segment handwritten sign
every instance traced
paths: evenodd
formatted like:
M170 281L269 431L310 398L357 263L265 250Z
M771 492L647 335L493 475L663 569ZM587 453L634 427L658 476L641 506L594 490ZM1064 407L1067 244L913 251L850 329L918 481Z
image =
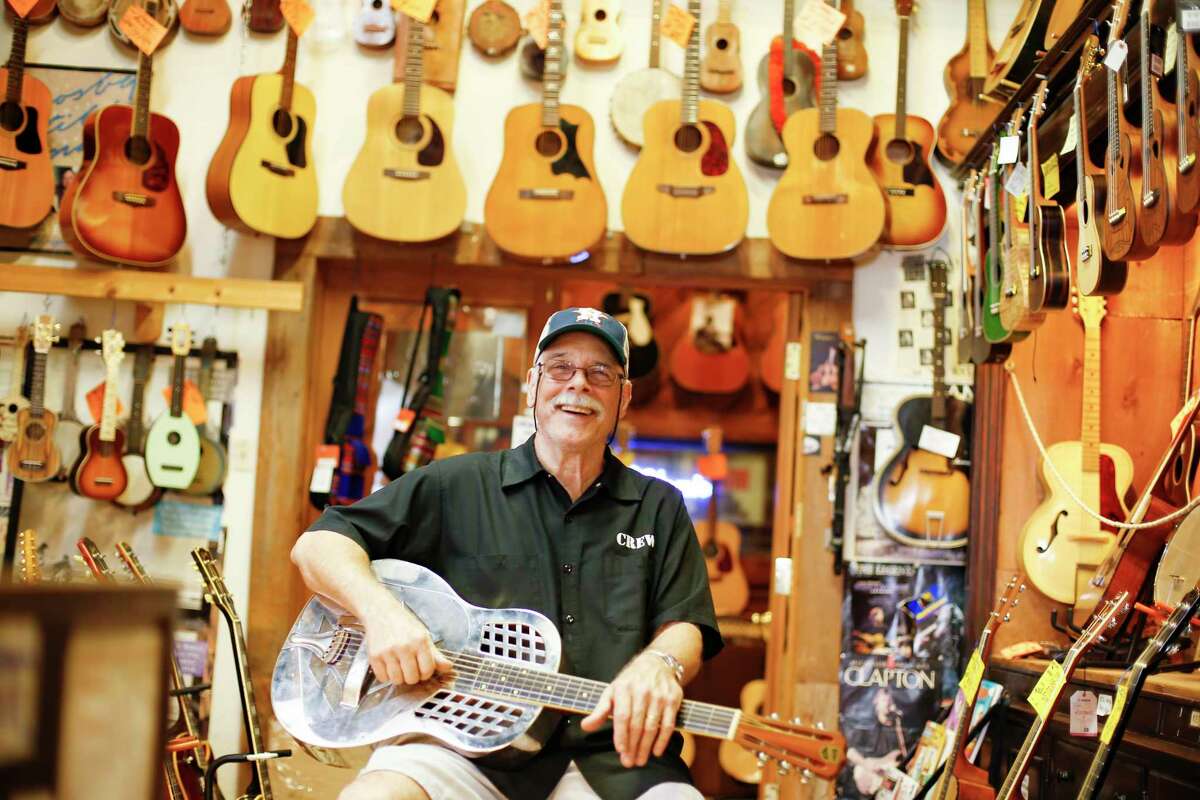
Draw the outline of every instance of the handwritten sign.
M523 25L538 46L544 50L548 44L549 22L549 0L538 0L533 7L522 18Z
M1116 693L1112 703L1112 709L1100 734L1100 740L1106 745L1111 744L1114 735L1121 718L1123 710L1127 697L1127 687L1120 683L1116 688Z
M98 423L100 422L102 415L103 402L105 393L105 382L102 382L86 393L85 397L88 408L93 420ZM119 397L116 402L115 413L119 418L123 413L123 407Z
M302 37L314 18L315 13L312 7L304 0L281 0L280 10L288 24L298 37Z
M807 0L793 18L793 35L806 46L819 53L823 46L832 42L844 23L846 16L842 13L822 0Z
M408 16L424 24L429 22L432 16L437 0L392 0L392 6L395 10Z
M118 23L118 28L147 56L152 56L159 45L168 32L166 27L161 24L141 7L134 4L130 4Z
M685 49L688 45L692 31L696 23L696 18L679 6L672 3L668 7L666 12L661 22L660 32L663 37L672 41Z
M978 651L973 652L959 685L965 697L968 701L975 696L981 683L985 667Z
M1040 718L1044 720L1049 716L1065 682L1065 674L1061 664L1052 660L1028 697L1028 702L1035 710Z
M1050 198L1057 194L1060 188L1059 164L1057 154L1051 154L1050 158L1043 162L1041 166L1043 177L1043 193L1045 197Z

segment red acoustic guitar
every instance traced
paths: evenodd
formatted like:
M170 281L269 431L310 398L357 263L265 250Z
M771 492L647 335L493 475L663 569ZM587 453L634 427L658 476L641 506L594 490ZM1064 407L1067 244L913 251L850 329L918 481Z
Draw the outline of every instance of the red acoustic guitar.
M749 584L740 560L741 534L734 524L719 519L718 489L728 472L728 463L722 449L722 430L718 427L704 429L703 434L707 453L698 460L697 469L712 485L712 492L708 502L707 519L695 524L696 532L704 554L715 611L718 616L736 616L744 610L749 600Z
M7 65L0 73L7 86L4 101L0 108L0 226L22 228L35 226L51 212L54 195L54 181L47 138L47 121L50 115L51 95L44 83L25 73L25 53L29 21L13 13L10 17L13 24L12 45Z
M688 333L681 337L671 352L669 367L670 376L680 388L690 392L708 395L734 395L744 388L750 377L750 364L748 355L738 335L739 309L736 300L730 296L713 294L707 296L695 295L691 302L691 316Z
M101 335L101 353L105 366L106 376L100 423L90 426L83 436L82 453L71 475L71 483L76 493L99 500L114 500L126 489L127 475L122 459L126 435L117 425L117 370L124 357L124 340L119 330L107 329Z
M186 217L174 170L180 141L178 129L172 119L149 111L153 58L140 52L135 106L114 103L90 114L84 124L84 160L78 179L66 190L60 209L60 225L69 244L82 255L139 267L162 267L172 260L180 250L186 237ZM152 17L157 11L158 0L145 0L145 9Z

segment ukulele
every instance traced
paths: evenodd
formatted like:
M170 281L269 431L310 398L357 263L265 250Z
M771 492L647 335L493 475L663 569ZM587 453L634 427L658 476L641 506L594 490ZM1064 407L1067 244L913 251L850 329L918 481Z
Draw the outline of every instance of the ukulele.
M699 98L700 0L688 0L689 11L697 22L692 28L687 50L683 100L661 100L646 111L644 119L645 144L627 181L622 198L622 214L626 235L633 243L644 250L679 255L717 254L734 248L744 238L748 216L747 188L735 160L729 156L737 123L729 107L717 101Z
M83 27L93 27L98 26L106 21L110 3L109 0L57 0L57 9L59 14L73 24Z
M1152 256L1155 250L1137 228L1138 208L1142 205L1137 199L1142 197L1141 180L1134 172L1135 157L1132 144L1133 140L1140 135L1139 130L1129 123L1122 112L1125 105L1126 62L1122 62L1120 70L1106 69L1108 113L1108 145L1105 156L1106 191L1103 209L1096 208L1103 251L1111 261L1142 260ZM1110 25L1108 51L1120 40L1129 9L1129 0L1117 0Z
M1035 95L1029 117L1027 138L1028 146L1030 264L1027 283L1028 302L1031 313L1066 308L1070 299L1070 263L1066 241L1066 222L1064 210L1058 203L1046 197L1043 191L1043 173L1038 144L1038 124L1046 108L1047 82L1043 81Z
M107 6L107 21L110 34L123 45L130 48L137 47L120 28L119 23L129 6L135 4L140 5L164 27L168 30L167 36L170 36L178 20L178 8L176 0L158 0L157 6L152 10L147 0L110 0Z
M619 60L624 47L624 41L619 25L621 10L620 0L583 0L581 8L581 22L575 37L575 53L582 61L600 64L611 64Z
M978 314L985 340L994 346L1019 341L1028 336L1028 331L1011 330L1004 325L1000 315L1000 304L1006 269L1006 229L1002 227L1000 209L1004 193L998 155L998 141L993 143L989 169L984 181L984 205L987 210L987 235L988 246L985 258L984 283ZM999 360L1007 359L1007 352L1001 351Z
M839 80L856 80L866 76L868 69L868 55L865 45L865 25L863 16L854 6L852 0L840 0L840 10L846 18L836 37Z
M19 556L16 578L18 582L24 585L36 584L42 582L42 561L37 540L36 530L27 529L19 532L17 540L17 552Z
M701 64L700 85L704 90L713 93L731 93L740 89L743 81L740 49L740 30L732 21L732 12L733 0L719 0L717 20L710 24L705 32L706 53Z
M794 111L815 106L814 88L816 69L807 48L799 47L793 37L794 0L784 0L783 34L772 41L770 50L760 61L757 73L757 81L762 98L752 111L746 125L746 153L753 161L764 166L782 169L788 165L788 155L781 137L784 122ZM781 59L776 68L771 61Z
M90 537L84 536L77 539L76 546L84 563L97 583L105 584L116 583L117 579L107 562L102 553Z
M255 754L264 751L249 668L249 662L242 624L232 597L212 556L207 549L197 547L191 553L203 582L206 599L218 608L227 623L232 644L245 730L250 753ZM250 783L242 796L254 800L269 800L273 799L268 766L266 760L256 760L252 762Z
M1164 499L1176 507L1183 507L1191 501L1197 473L1200 468L1200 440L1194 427L1187 430L1176 455L1163 475L1162 486ZM1180 361L1183 365L1181 405L1186 404L1194 389L1193 377L1198 324L1200 324L1200 289L1195 294L1188 318L1188 328L1182 342L1183 350Z
M603 298L601 306L602 310L625 325L628 331L629 351L628 376L630 380L642 380L656 372L659 359L659 348L655 338L650 318L651 312L651 301L645 294L635 293L622 289L621 291L608 293Z
M154 345L138 346L133 369L133 389L129 417L126 424L126 434L127 452L121 458L127 477L126 489L113 500L118 505L137 513L155 505L164 492L151 482L144 455L145 433L143 413L145 391L152 371L155 355Z
M219 36L229 30L232 20L232 14L226 0L185 0L179 11L179 21L182 28L192 34L202 36Z
M899 59L895 113L874 116L875 129L873 146L868 156L868 164L884 193L887 206L887 222L880 242L895 249L912 249L926 246L939 238L946 223L946 202L941 188L930 167L929 156L935 137L932 126L926 119L906 113L906 104L909 19L913 5L912 0L895 0L895 9L899 18L900 32Z
M13 27L11 47L7 63L0 71L6 87L4 102L0 107L0 227L29 228L38 224L51 212L54 200L54 178L48 141L48 122L51 112L51 95L45 83L25 72L27 38L29 21L15 13L10 15Z
M373 92L367 106L367 136L344 182L342 196L346 218L355 229L379 239L408 242L429 241L446 236L459 229L465 213L467 198L466 187L451 146L454 111L453 98L443 90L423 83L425 25L406 16L401 37L397 37L396 73L391 84Z
M187 698L182 692L187 686L173 648L171 649L168 673L172 695L178 704L179 712L174 729L168 732L168 751L164 757L164 778L167 783L171 798L186 798L190 800L199 800L203 795L202 786L208 765L210 753L208 743L203 740L199 723ZM117 553L132 579L141 584L150 585L154 584L130 545L122 540L116 546ZM172 749L169 744L186 738L195 741L197 745L184 749Z
M1002 284L998 302L999 317L1005 330L1029 333L1041 325L1045 318L1045 312L1031 310L1030 302L1031 247L1029 227L1021 223L1022 212L1018 204L1023 200L1027 206L1028 191L1022 191L1019 197L1012 194L1007 187L1013 172L1017 170L1016 164L1006 174L1002 173L1001 212L1004 217ZM1008 135L1018 137L1026 108L1018 108L1014 113L1014 118ZM1028 162L1023 166L1028 176Z
M739 334L739 319L740 311L737 301L731 296L714 294L694 295L691 300L691 309L688 333L680 338L672 350L669 362L670 376L680 389L702 395L733 396L747 385L750 375L749 358Z
M661 101L679 98L682 92L680 78L660 66L660 49L661 41L660 26L664 0L652 0L649 66L624 75L617 84L610 99L610 119L620 138L633 147L640 148L645 143L644 117L647 110Z
M396 38L397 26L396 13L386 0L363 0L352 27L354 40L363 46L381 48L391 45Z
M864 162L874 133L871 118L860 110L837 107L837 70L836 45L830 42L822 50L819 107L799 109L789 116L783 130L783 142L788 154L788 166L771 195L767 215L767 226L772 245L789 257L812 260L842 260L862 257L874 248L884 230L886 210L882 192Z
M1046 670L1027 700L1036 712L1035 719L996 796L997 800L1011 800L1015 797L1022 797L1020 786L1055 707L1083 655L1096 644L1112 634L1119 624L1118 614L1127 613L1132 603L1130 596L1124 592L1105 604L1103 608L1084 629L1065 656L1061 664L1055 661L1048 662Z
M1076 213L1079 229L1075 275L1081 295L1116 294L1124 288L1127 275L1126 261L1109 259L1103 248L1100 223L1096 216L1097 212L1103 213L1107 195L1107 179L1104 167L1093 163L1090 154L1085 85L1088 78L1097 67L1095 58L1099 48L1099 39L1090 34L1082 48L1081 63L1074 90L1074 119L1077 127L1076 138L1076 156L1077 182Z
M201 496L211 495L222 487L227 473L227 453L220 441L220 434L209 435L207 421L196 426L199 437L200 455L195 477L185 490L187 494ZM201 364L198 379L198 390L205 403L212 397L212 377L217 347L216 339L210 336L204 339L201 349Z
M1086 0L1057 0L1052 4L1053 8L1047 23L1043 44L1043 48L1047 51L1055 45L1078 16Z
M8 395L0 403L0 442L9 443L16 438L18 431L18 413L29 406L29 401L22 392L25 376L25 353L29 339L28 327L21 325L17 329L11 348L13 361L11 367Z
M1001 102L1005 102L1016 93L1021 84L1037 67L1041 60L1043 44L1050 16L1056 3L1052 0L1023 0L1014 17L1014 21L992 63L983 86L984 93Z
M962 450L961 440L969 435L970 405L948 393L944 380L946 269L944 264L933 262L929 264L931 294L933 301L933 390L931 395L908 398L897 409L894 426L901 435L901 445L879 473L873 494L875 515L884 530L900 542L913 546L943 549L962 547L967 543L969 528L970 482L967 471L956 461ZM927 427L954 434L959 441L954 458L924 449L920 445L928 436Z
M1175 22L1175 31L1179 42L1176 53L1175 86L1175 147L1173 153L1176 165L1174 178L1176 186L1175 199L1176 208L1183 214L1190 214L1200 210L1200 171L1195 165L1200 153L1200 75L1192 64L1190 51L1196 35L1183 33Z
M951 715L958 721L941 776L928 795L931 800L988 800L994 796L986 771L971 763L966 756L966 747L979 687L990 656L996 631L1011 619L1012 612L1020 603L1019 595L1025 588L1022 577L1013 576L1006 586L995 608L991 611L961 679Z
M1084 328L1081 440L1059 442L1047 447L1049 459L1084 504L1111 519L1125 519L1129 512L1123 500L1133 480L1133 460L1120 445L1101 442L1100 390L1101 386L1100 326L1106 313L1104 297L1076 297L1074 311ZM1023 568L1031 583L1050 598L1062 604L1075 601L1077 573L1090 574L1107 556L1115 542L1114 531L1082 511L1060 486L1044 462L1040 474L1046 499L1031 515L1022 530L1018 551Z
M64 392L62 406L54 433L54 441L60 457L60 466L57 478L66 478L71 468L79 458L81 437L86 427L77 417L75 401L79 360L86 329L82 321L71 326L68 337L69 359L64 380Z
M9 470L13 477L28 482L43 482L57 477L61 465L60 454L55 444L56 414L44 407L44 392L47 355L54 342L58 340L59 324L49 315L42 314L34 322L33 343L34 351L29 406L17 412L17 435L6 451Z
M967 36L965 45L947 64L944 71L944 83L951 100L950 105L938 124L936 155L948 166L958 166L974 146L980 136L990 128L1001 106L990 101L982 94L984 82L995 55L987 36L986 6L984 0L969 0L967 11Z
M152 484L165 489L187 489L195 478L200 461L200 440L196 426L183 411L186 359L191 347L190 328L186 323L176 323L171 330L171 349L174 356L170 408L155 420L146 436L145 451L146 469Z
M516 45L520 38L522 27L520 17L514 8L503 0L486 0L474 9L470 17L467 30L468 36L473 45L486 56L497 57L506 53Z
M755 753L732 741L725 740L720 742L718 750L718 761L721 767L728 775L743 783L756 784L761 782L763 766L759 762ZM762 715L764 708L767 688L765 679L760 678L749 681L742 687L739 697L739 706L744 715Z
M105 378L100 420L88 428L81 443L81 454L71 473L71 486L77 494L99 500L113 500L123 492L127 484L127 475L121 458L125 443L125 433L117 426L117 372L124 355L124 338L118 330L106 329L100 335L101 355L105 368Z
M500 249L517 258L546 262L574 262L602 241L606 231L607 201L594 169L593 150L595 130L592 118L582 106L559 104L564 19L561 0L551 0L544 77L542 83L542 102L515 107L506 116L504 134L505 145L501 164L488 192L484 209L484 222L487 233Z
M84 125L84 153L93 155L64 194L59 220L63 231L70 229L69 243L81 255L141 267L161 267L173 260L183 246L187 228L186 216L174 169L179 147L179 130L170 118L150 111L153 58L139 51L135 105L113 104L90 113ZM144 8L153 16L159 0L145 0Z
M749 601L749 584L740 560L741 532L730 522L720 520L718 494L720 485L728 473L727 459L722 451L722 430L718 427L709 427L702 432L707 454L698 460L697 469L713 486L708 500L706 520L696 523L696 532L705 560L715 613L719 616L737 616L744 611Z
M295 81L298 36L289 25L285 61L279 73L238 77L231 91L229 125L209 167L206 180L206 195L210 209L220 222L232 228L292 239L307 235L317 220L317 175L312 159L312 139L317 105L311 90Z
M286 22L281 10L281 0L245 0L242 14L247 20L247 25L250 31L261 33L273 33L282 29Z

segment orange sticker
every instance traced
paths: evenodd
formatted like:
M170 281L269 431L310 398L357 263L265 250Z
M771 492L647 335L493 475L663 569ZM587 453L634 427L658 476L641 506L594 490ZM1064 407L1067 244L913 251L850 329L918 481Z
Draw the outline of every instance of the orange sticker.
M182 402L182 411L197 425L203 425L207 420L207 411L204 399L195 384L189 379L185 379ZM172 387L168 386L163 389L163 396L169 407L172 399Z
M728 462L724 453L713 453L699 456L696 463L697 469L702 476L710 481L719 481L724 480L728 472Z
M407 432L416 418L416 414L414 410L407 408L401 408L398 413L394 423L394 429L402 434Z
M392 7L397 11L406 15L424 24L429 22L432 16L437 0L391 0Z
M10 4L18 15L23 18L27 17L29 13L37 3L39 0L9 0Z
M169 30L165 27L138 5L130 4L118 23L118 28L146 55L151 57Z
M105 382L101 382L86 394L86 401L92 418L97 424L101 421L103 404L105 392ZM116 400L116 416L120 417L123 413L123 406L119 398Z
M298 37L302 36L312 22L315 15L313 8L304 0L281 0L280 7L282 13L288 24Z
M696 18L678 5L670 4L662 20L660 30L662 36L674 42L683 48L687 48L693 28L696 23Z
M548 44L549 20L549 0L539 0L532 9L523 16L522 24L539 47L544 50Z

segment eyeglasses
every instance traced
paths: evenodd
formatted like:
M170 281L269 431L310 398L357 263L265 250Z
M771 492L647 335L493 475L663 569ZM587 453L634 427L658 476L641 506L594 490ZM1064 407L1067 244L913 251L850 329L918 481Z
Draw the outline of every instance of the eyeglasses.
M539 363L539 368L554 381L564 383L571 381L574 377L577 371L582 370L588 383L596 388L608 388L618 381L624 378L624 374L608 365L602 364L594 364L587 366L578 366L567 361L557 360L547 363Z

